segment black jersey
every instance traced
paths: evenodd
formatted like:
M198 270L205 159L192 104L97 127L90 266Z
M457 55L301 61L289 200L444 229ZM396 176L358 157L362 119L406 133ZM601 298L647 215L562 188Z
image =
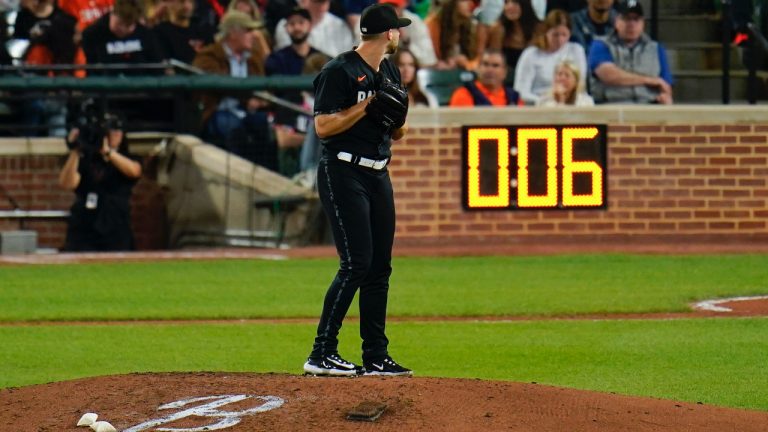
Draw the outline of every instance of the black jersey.
M332 114L347 109L376 92L376 82L381 82L381 77L377 78L377 74L356 51L349 51L339 55L324 66L320 73L314 80L315 97L314 114ZM343 151L368 158L381 159L391 157L391 131L365 116L346 131L320 140L328 151ZM391 81L400 84L401 80L399 70L388 59L384 59L379 66L379 73Z

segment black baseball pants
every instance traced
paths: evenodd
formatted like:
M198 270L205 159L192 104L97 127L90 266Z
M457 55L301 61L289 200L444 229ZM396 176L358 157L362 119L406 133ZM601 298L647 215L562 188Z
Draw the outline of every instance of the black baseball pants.
M395 229L395 212L392 186L387 169L377 170L334 159L335 152L321 159L318 169L318 189L323 208L330 222L340 262L340 267L326 294L311 358L318 358L324 355L337 353L339 330L356 292L359 288L360 330L363 361L373 361L387 355L388 340L385 334L387 299L391 269L391 253Z

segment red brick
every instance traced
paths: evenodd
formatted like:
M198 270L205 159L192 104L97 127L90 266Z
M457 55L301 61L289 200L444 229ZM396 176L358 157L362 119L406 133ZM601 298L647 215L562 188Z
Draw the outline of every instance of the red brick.
M706 143L706 138L703 136L694 135L692 136L683 136L679 137L679 142L682 144L701 144Z
M721 170L722 169L718 168L706 167L708 168L697 168L694 170L694 174L698 176L716 176L721 174Z
M754 132L758 133L761 132L768 132L768 125L754 125Z
M745 210L728 210L723 212L723 216L726 218L732 219L737 218L749 218L750 214L750 212Z
M717 221L719 222L709 222L708 224L710 229L714 229L718 230L725 229L731 230L735 227L735 223L731 222L721 221Z
M706 182L711 186L735 186L737 181L733 178L711 178Z
M742 165L756 165L765 166L768 162L768 158L762 157L740 157L739 160L739 164Z
M748 168L724 168L723 171L724 175L731 176L747 176L751 174L751 170Z
M683 176L690 175L691 173L691 169L689 168L684 168L681 167L677 168L666 168L664 173L668 176Z
M613 222L591 222L593 223L588 223L588 229L591 231L602 231L615 230L616 224Z
M645 223L635 222L628 222L626 223L619 223L618 226L619 230L624 231L643 230L647 227Z
M755 178L753 179L739 179L738 181L738 185L744 187L748 187L755 186L762 187L766 186L766 180L762 178Z
M587 227L586 223L564 222L558 224L558 229L562 230L563 231L585 231Z
M706 224L705 222L680 222L679 225L679 229L684 230L701 230L705 229L707 225Z
M632 154L633 152L633 148L631 147L613 147L609 150L611 154L616 155L621 155Z
M726 125L725 128L725 132L727 133L731 132L742 133L749 133L753 130L751 125Z
M681 165L704 165L706 162L706 158L702 157L683 157L679 159L679 161Z
M655 144L674 144L678 142L678 138L674 136L654 136L650 137L650 143Z
M697 154L722 154L722 148L720 147L708 146L710 147L700 147L702 146L694 148L694 153Z
M710 208L734 208L735 206L735 202L731 200L711 200L708 204Z
M726 146L725 149L725 153L728 154L751 154L753 148L749 146L739 146L733 145L735 146Z
M705 207L707 201L703 200L697 200L689 199L687 200L679 200L678 202L678 206L681 207L688 207L692 208L701 207Z
M648 203L648 207L651 208L670 208L674 207L676 203L675 200L667 199L664 199L660 200L649 200Z
M649 160L649 164L654 165L673 165L675 161L676 160L672 158L660 157L650 157Z
M634 130L632 126L620 125L609 125L608 129L608 133L609 135L621 133L630 133Z
M528 224L528 230L531 231L551 231L555 228L555 224L553 223L530 223L532 224Z
M766 223L763 221L746 221L742 222L738 222L738 229L742 230L745 229L762 229L766 228Z
M663 172L661 168L636 168L636 174L639 176L647 177L648 176L660 176L664 173Z
M619 207L628 208L641 208L645 207L645 201L641 200L618 200L615 202L615 206Z
M768 141L765 135L743 135L739 136L739 142L742 143L764 143L768 142Z
M736 163L736 158L732 157L710 157L709 160L709 164L714 165L735 165Z
M705 184L705 180L701 178L682 178L678 180L678 185L680 186L687 187L691 187L704 186Z
M692 148L689 146L665 146L663 150L665 154L688 154L692 153Z
M524 225L520 223L499 223L496 225L499 230L506 231L521 231L524 229Z
M638 154L645 154L643 155L652 154L660 154L662 153L662 149L661 147L653 146L640 146L635 149L635 153Z
M731 135L727 135L719 136L721 135L717 135L715 136L711 136L709 137L709 141L710 143L721 144L730 144L735 143L738 141L737 136Z
M657 133L662 132L662 127L657 125L636 125L635 128L635 132L640 133Z
M690 125L668 125L664 126L664 132L669 133L690 133L694 130L693 129Z
M766 202L763 200L741 200L737 202L739 208L763 208L766 206Z
M662 212L654 211L636 211L635 213L634 211L635 218L640 219L661 219L662 214L660 213Z
M666 189L668 190L663 190L661 196L669 198L671 197L676 198L688 198L691 194L690 189Z
M724 190L723 193L723 197L726 198L737 198L750 197L751 195L751 191L749 190Z
M721 212L716 210L697 210L699 211L694 211L694 217L698 219L705 218L718 218L721 216Z
M636 136L621 136L619 141L623 144L643 144L647 143L647 139L646 137Z
M646 162L645 158L635 157L621 157L623 158L619 158L618 163L622 165L636 165L645 164Z
M674 223L667 222L663 222L659 223L658 223L653 222L649 223L649 230L655 230L666 231L673 230L676 228Z
M692 192L693 197L701 198L710 197L720 197L722 193L718 190L710 189L693 189Z
M723 130L722 126L718 125L696 125L695 128L695 133L721 133Z
M428 232L431 230L429 225L409 225L405 226L405 231L411 233L419 233Z

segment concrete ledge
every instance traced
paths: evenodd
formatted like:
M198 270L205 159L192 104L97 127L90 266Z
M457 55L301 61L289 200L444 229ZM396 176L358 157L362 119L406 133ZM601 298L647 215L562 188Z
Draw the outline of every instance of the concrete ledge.
M730 124L765 123L768 118L768 106L734 105L678 105L668 106L646 105L599 105L601 106L576 108L572 107L544 108L530 107L496 108L483 107L467 108L441 108L435 109L419 107L409 110L408 122L410 127L456 127L467 124L507 125L514 124L553 124L571 123L628 124Z

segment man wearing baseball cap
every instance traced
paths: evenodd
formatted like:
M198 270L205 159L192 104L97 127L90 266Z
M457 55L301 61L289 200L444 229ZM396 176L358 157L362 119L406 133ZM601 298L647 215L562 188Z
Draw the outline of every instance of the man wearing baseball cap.
M595 39L590 47L588 62L591 73L590 78L591 93L596 103L618 103L641 104L651 103L668 104L673 103L671 86L673 82L671 72L664 47L644 33L644 25L643 8L640 2L633 0L628 0L619 4L615 24L616 32L610 36Z
M411 375L412 371L396 363L389 354L385 326L395 222L393 191L387 167L391 157L391 141L401 139L405 134L408 97L402 86L399 71L385 56L397 51L401 28L410 24L410 20L398 17L394 8L387 4L375 4L363 9L360 20L361 44L355 49L341 54L326 64L314 82L315 94L315 126L323 148L318 168L317 182L320 199L331 226L340 262L339 268L326 294L312 351L303 367L306 374L331 376L380 375ZM344 318L358 289L363 367L343 359L338 352L338 335Z

